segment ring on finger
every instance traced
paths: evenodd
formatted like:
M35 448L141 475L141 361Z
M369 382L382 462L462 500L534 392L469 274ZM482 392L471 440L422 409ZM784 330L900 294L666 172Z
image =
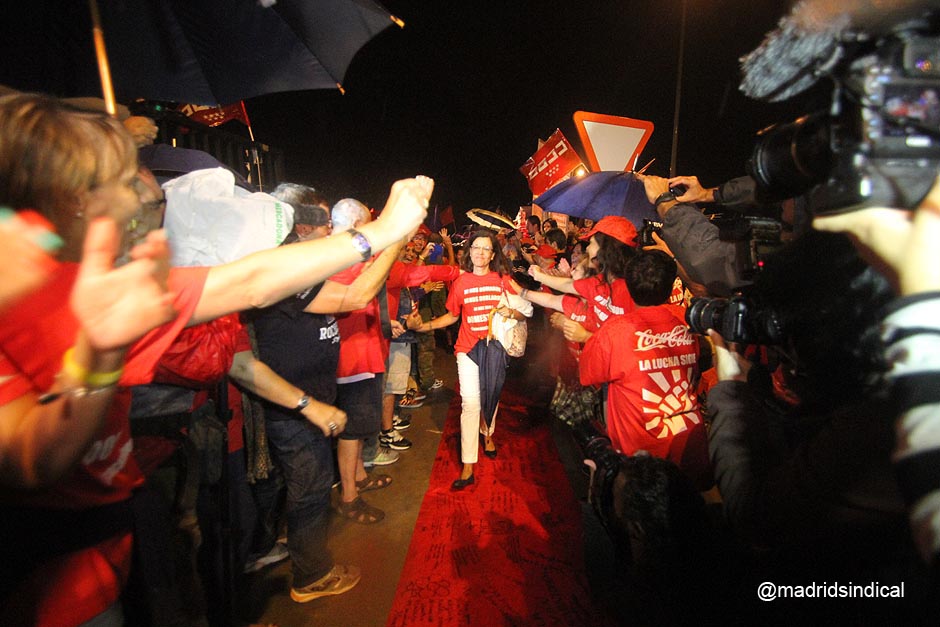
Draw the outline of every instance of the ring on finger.
M337 430L338 426L335 422L330 422L328 425L329 431L333 432Z

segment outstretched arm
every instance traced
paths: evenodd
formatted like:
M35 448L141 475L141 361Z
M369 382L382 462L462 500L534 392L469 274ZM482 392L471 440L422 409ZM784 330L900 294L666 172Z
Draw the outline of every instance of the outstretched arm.
M578 294L573 285L574 280L569 277L555 276L546 273L534 264L529 267L528 273L536 280L554 290L568 294Z
M334 281L327 281L316 296L304 310L309 313L337 314L362 309L370 303L386 280L390 269L401 249L410 238L403 238L386 249L366 267L352 283L347 285Z
M232 312L268 306L304 289L322 282L337 272L363 259L350 234L343 233L325 238L292 244L253 254L234 262L212 268L209 272L202 294L190 324L200 323ZM433 181L425 176L395 182L386 205L378 219L361 227L359 231L370 243L373 251L383 250L405 237L420 225L426 215L430 195L433 189Z
M422 321L419 313L414 311L406 320L406 324L409 329L424 333L447 327L458 321L459 317L448 312L438 317L426 322Z

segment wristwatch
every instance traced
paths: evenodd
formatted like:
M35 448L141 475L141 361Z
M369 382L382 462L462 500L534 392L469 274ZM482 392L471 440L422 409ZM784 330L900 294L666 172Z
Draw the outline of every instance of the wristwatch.
M294 410L299 412L306 408L310 403L312 399L309 395L304 394L298 401L294 409Z
M371 244L367 238L360 232L354 229L348 229L348 232L351 236L353 246L361 256L362 261L366 261L370 259L372 255L372 251Z
M658 196L655 200L653 204L658 207L662 203L676 200L676 194L669 189Z

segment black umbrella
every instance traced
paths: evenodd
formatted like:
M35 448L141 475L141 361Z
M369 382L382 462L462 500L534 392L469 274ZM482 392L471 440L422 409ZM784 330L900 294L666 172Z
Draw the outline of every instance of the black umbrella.
M492 340L480 340L467 354L470 359L478 365L479 371L481 402L481 410L485 423L489 428L496 413L502 389L505 381L509 360L505 350L499 341L491 339Z
M117 100L128 103L138 98L208 105L227 104L267 93L340 87L350 62L362 46L389 25L400 22L373 0L100 0L99 7ZM5 14L0 39L4 61L0 70L0 83L27 90L43 91L60 96L101 96L87 2L36 1L14 3Z
M582 177L573 177L555 185L537 198L533 202L544 210L576 217L588 218L596 221L608 215L627 217L639 230L643 225L643 219L655 221L660 220L654 207L647 198L643 183L630 172L612 171L602 171L588 174Z
M154 175L161 184L171 179L196 170L215 168L220 167L232 172L237 186L250 191L255 191L247 181L244 176L230 168L208 153L200 150L169 146L165 144L155 144L139 148L138 154L139 163L151 170Z

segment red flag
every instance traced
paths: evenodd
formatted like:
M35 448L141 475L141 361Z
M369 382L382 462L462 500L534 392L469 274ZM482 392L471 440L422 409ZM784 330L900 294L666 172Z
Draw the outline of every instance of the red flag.
M582 164L580 158L560 130L556 130L549 139L531 156L519 170L527 179L532 195L537 196L554 185Z
M455 222L454 217L452 204L448 206L440 212L440 224L442 227L449 224L453 224Z
M245 109L243 102L239 101L238 103L216 107L188 104L181 105L177 110L197 122L212 127L218 126L231 120L237 120L250 127L250 122Z

